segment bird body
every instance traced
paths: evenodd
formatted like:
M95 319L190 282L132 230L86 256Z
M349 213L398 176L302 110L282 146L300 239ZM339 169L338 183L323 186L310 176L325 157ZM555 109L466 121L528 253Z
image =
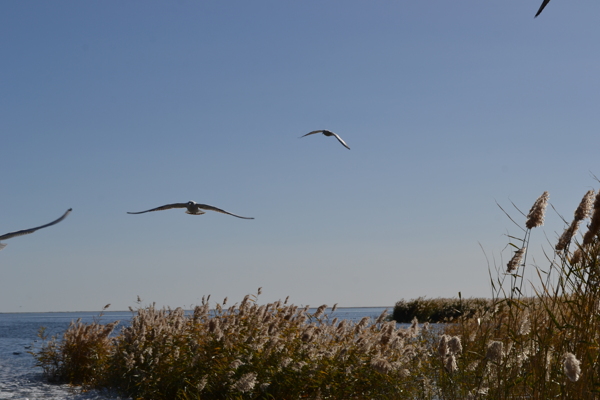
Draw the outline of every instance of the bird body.
M342 140L340 136L333 132L328 130L317 130L310 132L300 137L304 137L312 134L321 133L326 136L334 136L342 145L348 149L350 149L348 145Z
M47 224L34 228L22 230L5 234L0 237L0 241L8 239L19 236L30 234L40 229L54 225L62 221L69 215L73 208L70 208L59 218ZM1 250L8 245L0 242L0 250Z
M204 204L199 204L193 201L189 201L186 203L177 203L169 204L155 208L144 211L138 212L128 212L128 214L139 214L156 211L166 210L176 208L186 208L186 213L192 215L201 215L206 213L202 210L208 210L226 214L239 218L246 219L255 219L253 218L240 216L218 208L216 207Z
M551 0L544 0L539 9L534 18L538 16L543 10L549 2Z

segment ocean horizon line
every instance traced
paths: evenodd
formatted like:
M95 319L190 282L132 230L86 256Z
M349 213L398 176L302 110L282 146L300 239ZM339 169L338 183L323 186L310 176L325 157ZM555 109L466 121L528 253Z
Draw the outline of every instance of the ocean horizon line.
M68 311L15 311L1 312L0 310L0 315L7 314L48 314L71 313L101 313L103 314L112 313L135 312L136 309L132 310L90 310ZM339 306L335 310L352 309L382 308L389 308L393 309L395 307L393 306ZM193 309L184 308L184 311L193 311ZM312 306L308 309L317 309L319 306L312 307ZM332 309L332 307L327 307L326 310ZM175 307L174 309L179 307Z

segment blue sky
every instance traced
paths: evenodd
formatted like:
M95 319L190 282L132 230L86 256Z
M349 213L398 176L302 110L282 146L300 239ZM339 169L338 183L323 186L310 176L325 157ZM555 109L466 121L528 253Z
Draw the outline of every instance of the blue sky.
M4 2L0 4L0 161L2 168L0 234L49 223L72 206L72 214L58 225L9 241L0 255L0 312L98 310L110 302L112 311L134 306L137 295L146 303L185 308L199 303L203 295L237 300L263 286L262 302L289 297L295 305L390 306L402 298L490 295L486 257L505 263L507 235L520 233L496 205L496 201L510 211L512 201L525 211L547 189L552 205L568 220L587 189L597 188L600 112L599 2L555 0L534 20L540 1L337 1L119 2ZM138 215L125 214L190 199L256 219L245 220L210 212L198 217L174 210ZM532 246L542 267L541 248L563 231L561 219L550 208L544 228L533 233ZM351 151L324 135L300 136L315 129L329 129L343 136Z

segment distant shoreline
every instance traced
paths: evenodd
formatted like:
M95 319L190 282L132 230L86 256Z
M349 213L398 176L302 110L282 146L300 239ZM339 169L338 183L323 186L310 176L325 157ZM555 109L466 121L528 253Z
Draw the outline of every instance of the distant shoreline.
M103 314L114 313L133 312L130 310L115 310L105 311L90 310L86 311L30 311L0 312L0 315L17 314L45 314L78 313L101 313ZM353 309L358 309L381 308L387 308L392 309L395 307L393 306L364 306L350 307L352 306L344 307L337 307L336 310ZM194 311L191 309L184 309L184 311ZM332 307L327 307L326 311L327 310L331 310ZM310 307L310 309L315 309L319 307Z

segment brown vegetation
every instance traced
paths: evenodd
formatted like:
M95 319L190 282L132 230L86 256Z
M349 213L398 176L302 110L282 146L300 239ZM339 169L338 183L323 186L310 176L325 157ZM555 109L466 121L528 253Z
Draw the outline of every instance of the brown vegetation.
M535 295L528 298L523 295L524 273L532 229L543 224L548 195L544 193L535 203L528 215L521 240L511 235L516 252L507 266L496 266L495 274L490 271L492 290L491 301L455 299L440 307L440 300L401 301L395 306L409 315L416 308L425 320L452 320L434 329L419 329L416 319L408 329L399 328L383 314L375 322L365 318L356 324L329 318L323 305L314 312L281 301L264 305L257 304L257 296L246 296L240 304L225 309L225 301L211 310L207 299L189 315L180 309L156 309L152 306L136 310L130 325L111 337L112 325L73 323L62 338L46 341L34 355L49 378L92 387L110 387L136 399L545 399L595 399L600 389L600 244L598 237L600 216L600 194L590 209L592 193L588 192L560 240L558 249L553 247L547 268L533 267L540 281L531 285ZM575 228L592 213L592 222L582 241L575 236ZM449 309L443 317L433 316L436 302L439 309Z

